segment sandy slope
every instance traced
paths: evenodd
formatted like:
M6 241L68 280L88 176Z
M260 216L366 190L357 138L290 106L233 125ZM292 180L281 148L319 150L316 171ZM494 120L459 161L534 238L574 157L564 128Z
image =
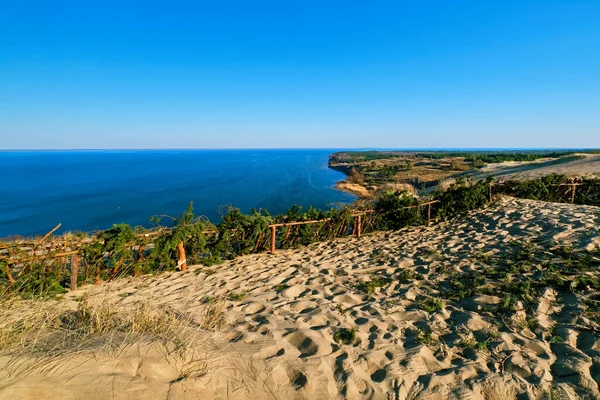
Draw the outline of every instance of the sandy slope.
M479 177L483 177L491 175L503 180L508 178L529 179L538 178L553 173L564 174L568 176L574 176L579 177L583 176L600 177L600 154L581 154L578 158L569 156L553 160L544 159L532 162L508 162L493 164L489 164L477 171L475 175Z
M177 379L181 372L157 350L129 350L121 354L80 355L56 361L63 369L47 371L32 370L28 376L9 376L7 367L0 371L0 399L35 398L59 399L164 398L290 398L491 399L540 398L551 388L564 398L600 398L600 336L595 325L578 315L576 299L555 302L556 293L548 292L541 300L535 317L542 329L553 328L567 340L551 344L547 338L528 329L498 330L488 350L478 351L461 347L462 339L496 330L484 307L500 302L493 296L479 296L446 304L442 311L425 312L417 301L426 294L436 295L436 285L444 274L490 268L473 256L481 251L502 255L513 240L546 243L556 240L591 249L600 244L600 212L599 208L504 199L486 210L475 212L461 220L427 227L411 228L392 233L377 233L360 239L350 238L277 253L246 256L215 267L192 267L190 272L127 280L81 289L68 298L89 294L92 300L117 303L125 307L143 299L200 317L208 303L219 297L245 293L244 297L225 301L227 327L212 335L209 362L212 373L200 379ZM374 275L393 277L393 283L368 295L356 287L360 282L372 279ZM356 339L350 344L335 343L333 335L340 328L356 329ZM404 283L398 278L408 268L425 278ZM0 358L0 365L6 364L8 357Z

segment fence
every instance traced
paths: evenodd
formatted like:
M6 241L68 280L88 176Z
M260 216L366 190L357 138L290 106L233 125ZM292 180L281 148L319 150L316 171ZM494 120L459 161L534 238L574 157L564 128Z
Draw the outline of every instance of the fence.
M271 253L274 253L276 249L277 228L282 227L288 227L288 235L289 233L289 227L305 225L322 224L331 221L331 217L326 219L309 221L302 221L286 223L280 223L270 224L269 227L271 230L271 245L270 249ZM373 222L368 220L362 221L365 216L375 214L376 210L364 210L357 213L352 214L354 221L352 228L352 234L359 238L360 238L363 232L363 222L372 227ZM422 206L427 206L427 223L431 223L431 205L440 202L436 200L425 202L417 205L404 207L404 209L412 209L416 208L420 210Z
M94 283L98 284L102 281L99 268L86 252L86 247L94 244L101 245L99 237L71 238L60 238L47 241L56 230L60 228L60 224L39 240L6 244L0 246L0 263L9 285L12 286L26 274L35 272L35 267L41 275L56 275L56 279L64 288L67 284L71 290L76 290L80 281L90 281L93 275ZM314 220L271 223L267 225L270 238L262 231L257 237L249 253L268 251L274 254L277 248L291 248L313 242L331 239L336 237L352 235L360 238L364 233L376 230L378 216L376 210L357 210L346 216L340 213L333 217ZM160 237L170 231L167 227L153 231L147 231L135 234L136 239L123 244L123 248L134 255L131 261L141 263ZM238 228L225 230L213 229L201 231L211 245L217 242L219 236L231 236L242 242L249 237L249 229ZM114 279L124 267L125 256L121 255L117 260L111 260L111 254L104 252L101 256L101 260L107 266L112 263L112 271L106 277L107 282ZM185 247L185 239L177 244L177 268L186 272L188 262ZM439 201L435 200L404 208L409 209L427 207L427 223L431 223L432 217L431 206ZM278 237L278 231L284 235Z
M544 177L527 181L513 179L500 182L495 182L490 184L490 196L494 186L494 193L507 195L515 197L554 202L577 204L593 205L600 206L600 179L594 178L579 178L569 179L560 175L549 175Z
M509 181L500 183L482 182L472 186L463 186L458 190L445 192L433 200L390 210L368 210L349 209L315 213L319 217L306 220L292 220L307 217L307 212L301 217L292 215L288 223L284 216L272 217L260 214L248 215L238 213L229 225L224 223L182 237L178 236L167 256L172 265L166 267L164 259L153 258L152 250L156 250L156 242L173 233L174 228L161 227L157 230L146 230L135 234L133 238L108 251L99 236L93 237L64 236L50 239L60 224L39 240L13 243L0 243L0 283L3 275L9 287L14 287L27 276L30 280L20 285L57 285L61 288L75 290L80 282L99 283L103 280L110 280L133 269L134 277L145 271L151 272L176 268L185 271L189 262L197 262L199 258L205 259L217 254L218 259L267 251L274 253L277 248L292 248L318 241L325 241L337 237L353 235L357 237L379 229L394 229L387 218L398 217L397 210L405 210L400 214L400 219L411 217L409 223L419 224L432 222L433 216L447 218L480 206L493 199L494 194L510 194L523 188ZM550 195L572 203L589 199L590 189L596 196L600 195L600 182L593 180L591 190L589 182L573 181L545 182L542 188L555 187L568 189ZM405 212L416 208L416 214ZM576 189L583 186L582 192Z

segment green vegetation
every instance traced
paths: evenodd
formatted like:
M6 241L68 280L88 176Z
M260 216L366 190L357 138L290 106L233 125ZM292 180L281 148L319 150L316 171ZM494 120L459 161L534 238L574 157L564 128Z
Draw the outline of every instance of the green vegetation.
M411 225L418 225L423 223L425 219L419 206L419 200L405 191L400 191L396 192L390 191L386 191L373 203L378 216L378 224L383 229L387 229L392 230Z
M245 298L246 294L247 293L230 293L226 296L228 300L237 302L242 300Z
M376 276L378 277L374 277L369 281L365 282L361 282L356 285L356 289L371 295L375 292L377 288L383 288L388 286L392 283L392 279L388 277Z
M445 304L443 300L438 298L428 298L424 300L417 303L419 304L419 306L425 311L429 313L432 313L443 310L445 306Z
M158 238L155 243L154 252L154 258L155 268L162 270L175 270L178 251L178 245L183 242L186 256L190 264L202 263L202 256L207 253L207 239L204 231L209 228L208 224L201 220L194 217L193 210L193 205L191 202L189 207L179 218L174 218L174 227ZM152 218L153 222L160 223L160 219Z
M483 163L497 163L511 161L523 162L530 161L534 161L543 158L557 158L577 153L574 151L554 151L550 152L546 151L519 151L515 152L511 151L491 152L480 152L476 151L462 152L453 152L437 151L439 152L417 153L416 156L424 158L436 159L452 157L461 157L471 162L481 161Z
M437 191L433 196L440 202L433 205L436 212L436 216L443 219L453 217L484 206L490 201L489 195L492 178L472 184L462 178L458 180L445 191Z
M436 160L450 158L463 158L471 162L478 160L484 163L497 163L509 161L534 161L543 158L557 158L573 154L585 150L571 151L557 151L532 150L528 151L497 151L493 152L487 151L438 151L418 152L396 151L347 151L335 153L330 157L334 160L341 162L359 162L397 158L410 155L416 158L420 158Z
M338 330L333 334L333 338L336 343L348 345L353 343L354 342L356 337L356 333L355 329L342 328Z
M452 218L485 206L490 202L490 191L532 199L600 205L600 179L585 178L579 181L574 197L569 186L564 186L568 179L561 175L551 175L528 181L510 181L493 184L491 179L475 182L459 179L445 191L437 191L428 196L418 198L406 191L383 191L380 197L370 202L337 209L321 210L310 207L303 213L300 206L291 207L286 214L272 216L264 209L245 214L234 208L228 208L217 226L194 216L192 203L179 218L172 218L171 228L158 225L155 230L134 229L123 223L89 237L68 234L56 239L63 242L63 250L79 250L79 272L76 277L80 283L96 283L120 277L176 270L179 265L179 246L183 243L187 264L214 265L241 255L268 251L271 244L271 223L315 221L323 222L279 227L275 243L277 248L294 248L356 233L356 213L369 209L374 210L362 214L362 233L366 234L378 230L387 230L425 224L429 218L440 220ZM0 243L0 284L4 289L30 297L45 295L53 296L65 292L71 285L71 264L67 258L44 258L44 245L34 241L22 243ZM506 293L528 303L533 298L537 283L509 281L514 271L528 271L534 268L539 249L530 245L516 245L513 259L502 268L494 268L477 276L465 274L452 280L443 289L450 298L457 300L477 294L489 294L493 291L485 282L490 278L507 284ZM539 282L576 291L586 288L600 289L600 281L587 275L592 256L565 246L554 246L549 252L563 261L564 265L577 271L576 276L564 275L555 263L547 262L538 277ZM377 277L370 281L361 283L356 288L370 295L378 288L389 286L391 280ZM405 270L399 276L399 282L406 283L423 277L413 271ZM391 262L390 256L379 249L371 254L372 260L385 264ZM489 254L483 252L475 257L481 262L492 262ZM164 218L152 218L153 223L160 224Z
M346 314L346 310L340 305L338 303L335 307L338 312L342 315Z
M274 289L276 292L280 292L288 288L290 286L286 284L279 284L274 287Z
M421 328L417 328L417 332L416 337L417 342L426 345L431 345L436 343L436 340L433 338L432 333Z
M398 281L401 283L410 283L415 281L416 280L422 280L424 279L423 275L422 275L411 269L406 268L406 269L401 270L403 271L398 275Z
M573 200L574 204L580 204L600 206L600 179L596 178L583 178L576 182L575 196L573 198L572 187L567 184L570 180L567 176L558 174L551 174L540 178L525 181L515 180L509 180L499 185L494 185L494 193L498 193L520 198L553 202L560 202L569 203Z
M464 350L470 349L477 352L482 351L488 350L489 348L489 340L481 341L479 341L474 337L463 338L459 343L459 346Z

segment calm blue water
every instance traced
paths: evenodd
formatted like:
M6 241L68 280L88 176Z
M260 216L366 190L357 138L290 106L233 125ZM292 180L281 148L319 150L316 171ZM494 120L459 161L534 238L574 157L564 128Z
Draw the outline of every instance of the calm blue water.
M0 152L0 236L44 234L60 222L63 231L104 229L118 222L149 226L149 216L163 214L179 216L193 200L196 215L204 215L214 222L220 222L218 208L222 205L233 205L247 212L254 208L266 208L272 213L282 213L294 204L324 208L337 203L351 202L355 197L333 189L334 182L344 178L343 174L327 168L327 158L334 150L170 150L166 151L30 151Z

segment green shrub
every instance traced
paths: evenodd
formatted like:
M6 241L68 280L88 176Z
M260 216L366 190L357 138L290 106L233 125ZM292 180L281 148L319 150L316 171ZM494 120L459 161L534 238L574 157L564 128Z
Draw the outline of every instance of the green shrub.
M344 344L348 345L353 343L354 342L356 337L356 333L355 329L353 329L341 328L334 333L333 336L334 341L340 344Z
M193 209L193 203L190 203L187 210L182 214L180 218L174 218L174 227L163 234L156 239L153 253L155 270L174 270L177 265L178 256L178 245L183 241L186 257L188 264L193 264L201 261L208 251L206 247L207 241L204 231L209 227L204 221L194 218Z
M389 229L393 230L412 225L418 225L424 222L419 206L419 200L406 191L386 191L375 201L374 208L379 218L379 225L381 229Z
M491 176L488 179L472 184L464 180L460 179L453 184L445 191L438 191L434 193L434 198L439 202L434 204L435 213L437 217L444 219L452 218L465 213L469 211L481 208L489 202L489 195L490 185L492 181Z

